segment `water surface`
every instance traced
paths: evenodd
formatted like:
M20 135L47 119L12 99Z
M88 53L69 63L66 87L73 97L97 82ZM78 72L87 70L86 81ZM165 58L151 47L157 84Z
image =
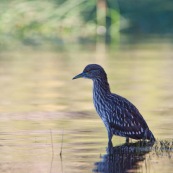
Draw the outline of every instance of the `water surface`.
M107 134L104 126L95 111L92 101L92 81L88 80L80 79L73 81L72 77L81 72L86 65L90 63L97 63L102 65L105 69L107 73L112 91L127 98L136 105L146 120L158 141L163 140L172 141L173 127L172 129L173 117L173 82L172 78L173 74L173 54L172 52L173 44L166 42L159 45L157 41L153 43L128 45L116 47L113 46L109 47L101 44L88 46L80 46L74 45L55 50L46 49L42 50L29 49L6 51L0 52L0 154L0 172L4 172L23 173L27 172L38 173L38 172L45 173L49 172L54 173L65 173L101 171L99 165L103 163L105 167L109 165L106 161ZM138 161L136 167L130 170L132 172L167 172L171 172L173 167L172 152L166 152L159 150L143 154L143 159ZM113 137L114 146L122 146L126 139L119 137ZM115 169L102 169L103 173ZM62 147L62 158L59 154Z

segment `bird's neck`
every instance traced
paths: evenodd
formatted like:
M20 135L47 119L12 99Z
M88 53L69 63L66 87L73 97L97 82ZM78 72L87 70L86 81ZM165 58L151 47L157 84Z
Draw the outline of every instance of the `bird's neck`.
M98 95L101 97L102 96L104 96L110 93L110 89L109 84L107 80L100 80L96 79L98 80L93 80L93 93L95 96Z

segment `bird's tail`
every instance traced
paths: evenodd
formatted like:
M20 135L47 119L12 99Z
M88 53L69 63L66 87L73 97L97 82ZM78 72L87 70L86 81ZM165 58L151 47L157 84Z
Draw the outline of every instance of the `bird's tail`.
M156 140L152 132L148 129L147 129L145 133L147 133L145 135L146 139L150 140L151 142L155 142Z

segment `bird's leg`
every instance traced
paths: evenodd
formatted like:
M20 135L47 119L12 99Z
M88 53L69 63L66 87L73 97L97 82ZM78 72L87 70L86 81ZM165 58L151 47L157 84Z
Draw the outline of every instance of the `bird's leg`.
M129 143L129 137L126 137L126 143Z
M113 154L113 150L112 137L113 136L111 132L110 134L108 131L108 142L107 153L109 154Z
M108 148L112 148L113 146L112 141L110 139L108 142Z
M108 147L112 147L111 148L113 147L112 140L112 136L113 136L111 132L109 130L108 133L108 141L109 139L108 143Z

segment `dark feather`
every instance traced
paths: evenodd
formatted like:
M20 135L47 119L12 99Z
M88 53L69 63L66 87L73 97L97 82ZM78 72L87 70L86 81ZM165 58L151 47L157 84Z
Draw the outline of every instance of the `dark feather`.
M151 131L150 131L146 122L138 110L131 102L124 98L116 94L111 93L109 85L107 78L107 75L104 70L100 65L95 64L91 64L86 66L82 74L78 75L73 79L75 79L82 76L85 78L92 79L94 84L93 89L93 99L96 110L99 115L103 121L106 127L107 128L109 141L112 139L112 134L116 135L133 138L134 139L144 139L155 140L154 136Z
M113 103L115 106L112 111L110 116L112 116L113 117L109 119L112 120L109 122L112 130L113 132L113 134L123 136L132 138L136 139L140 139L145 138L145 132L148 128L148 127L144 119L136 107L130 102L126 99L116 94L111 94L111 99Z

